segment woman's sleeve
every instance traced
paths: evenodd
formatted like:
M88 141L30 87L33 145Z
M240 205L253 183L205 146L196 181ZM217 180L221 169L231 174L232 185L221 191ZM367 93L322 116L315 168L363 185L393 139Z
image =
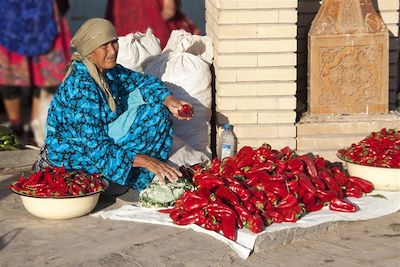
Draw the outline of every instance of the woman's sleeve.
M107 131L107 127L102 119L101 107L104 103L98 90L93 83L84 83L80 82L78 86L79 90L74 90L73 101L71 101L72 117L73 124L74 138L76 135L75 145L82 146L78 150L82 150L83 147L85 151L81 151L86 154L99 172L107 178L124 185L132 166L134 158L137 154L133 153L128 154L123 148L114 143L113 139L108 136Z
M167 96L172 94L168 88L164 86L161 80L156 77L149 75L138 73L130 70L118 65L115 70L118 72L118 84L119 82L118 90L125 90L125 92L121 91L118 93L123 95L124 93L139 89L142 95L143 99L147 102L154 103L158 103L162 104Z

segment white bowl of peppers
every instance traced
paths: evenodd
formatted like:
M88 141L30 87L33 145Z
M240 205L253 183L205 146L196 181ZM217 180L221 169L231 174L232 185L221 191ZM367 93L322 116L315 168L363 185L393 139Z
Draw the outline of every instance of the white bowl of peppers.
M21 197L22 203L26 210L35 216L46 219L69 219L79 217L90 213L95 207L99 200L100 193L104 191L108 185L107 180L103 179L100 174L86 174L82 171L68 171L63 167L56 167L52 168L47 168L43 170L32 174L28 177L20 177L10 185L10 189Z
M347 168L349 175L363 178L373 183L376 190L389 191L400 191L400 130L383 128L379 131L373 132L361 141L346 148L338 150L338 158L346 162Z

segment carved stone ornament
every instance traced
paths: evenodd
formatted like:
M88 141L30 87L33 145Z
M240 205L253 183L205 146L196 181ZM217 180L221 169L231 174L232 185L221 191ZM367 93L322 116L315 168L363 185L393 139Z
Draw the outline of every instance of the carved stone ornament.
M324 0L320 9L312 24L309 34L308 53L308 105L310 114L340 114L363 113L388 113L388 75L389 37L387 28L382 20L375 11L370 0Z

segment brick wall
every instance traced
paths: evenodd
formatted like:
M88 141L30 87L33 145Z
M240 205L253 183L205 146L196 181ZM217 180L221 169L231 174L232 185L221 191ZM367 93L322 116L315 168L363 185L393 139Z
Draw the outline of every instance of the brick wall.
M218 125L228 122L234 126L234 131L238 139L238 147L249 145L255 147L267 142L276 148L288 145L292 147L296 146L296 129L295 125L296 115L296 85L297 73L296 69L297 33L297 0L206 0L206 32L214 41L216 102L217 120Z
M399 127L400 116L393 113L381 116L356 116L348 119L340 117L306 118L296 124L307 106L307 34L312 21L320 7L320 0L206 0L206 33L213 39L215 51L216 99L217 124L228 122L234 125L234 130L238 138L238 146L249 145L255 147L267 142L277 148L288 145L297 149L299 153L312 152L336 161L336 150L359 140L370 132L385 127ZM390 31L390 64L389 69L390 93L390 110L396 109L396 95L399 89L399 45L398 41L399 27L399 0L371 0Z

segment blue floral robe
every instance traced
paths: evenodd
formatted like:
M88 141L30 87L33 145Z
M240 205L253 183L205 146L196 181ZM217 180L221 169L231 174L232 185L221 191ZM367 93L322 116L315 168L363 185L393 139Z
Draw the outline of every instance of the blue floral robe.
M154 77L137 73L118 65L106 73L105 78L116 102L117 108L116 112L112 112L108 105L104 94L88 73L86 68L82 63L76 62L73 71L61 85L54 96L49 108L47 124L47 133L45 142L48 150L48 160L55 166L64 166L68 169L84 170L90 173L101 173L106 178L121 185L131 186L138 190L143 190L155 175L143 168L131 167L136 154L144 154L162 160L166 160L172 145L172 129L168 109L162 104L166 97L172 93L162 85L161 81ZM116 141L109 136L108 124L116 121L118 117L126 111L127 103L122 103L126 95L135 90L139 90L145 104L139 105L135 111L136 116L127 133Z

